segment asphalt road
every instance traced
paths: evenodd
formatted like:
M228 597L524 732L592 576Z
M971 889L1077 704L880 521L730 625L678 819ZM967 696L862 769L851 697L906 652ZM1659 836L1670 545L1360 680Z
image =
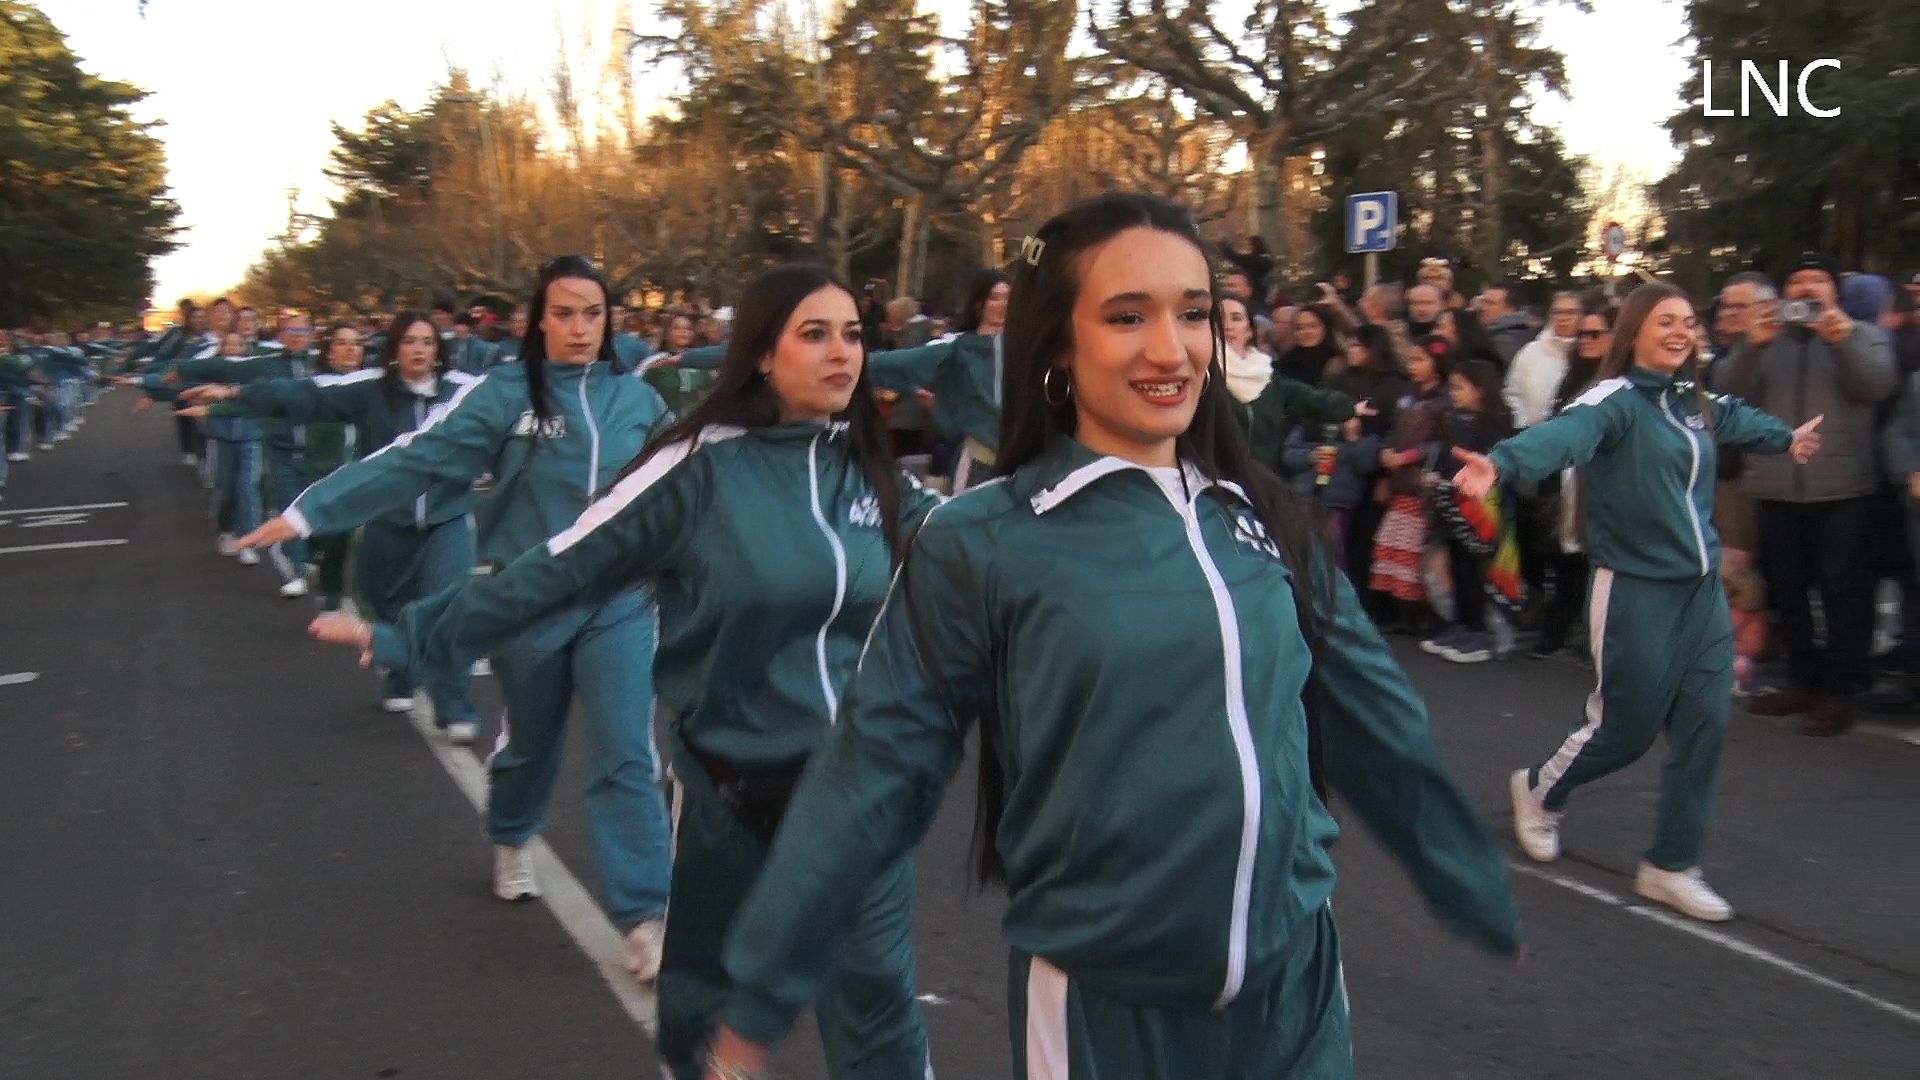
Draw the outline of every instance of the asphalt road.
M486 891L488 849L456 773L474 774L469 752L436 753L412 723L377 711L378 685L344 652L315 647L302 634L312 603L279 599L267 567L245 568L214 554L206 498L175 452L164 414L128 417L126 391L106 395L76 438L15 468L0 508L0 822L0 1067L0 1077L45 1080L128 1078L621 1078L658 1075L630 993L617 997L589 954L611 941L594 911L492 901ZM1644 906L1630 892L1634 865L1650 834L1657 756L1575 798L1561 863L1513 876L1531 947L1524 968L1485 957L1437 929L1400 872L1356 826L1340 844L1338 910L1363 1077L1890 1077L1915 1075L1920 1039L1920 749L1877 730L1817 741L1735 711L1704 869L1741 917L1711 931ZM1001 898L965 886L972 785L960 782L919 857L918 956L936 1070L946 1080L1005 1077L1008 1069ZM1506 772L1549 752L1576 717L1589 675L1574 661L1516 661L1464 669L1406 650L1405 663L1428 699L1446 759L1504 834ZM548 835L554 854L591 892L595 886L571 761ZM804 1028L779 1049L776 1076L824 1077L811 1032ZM483 707L496 711L492 679L479 680Z

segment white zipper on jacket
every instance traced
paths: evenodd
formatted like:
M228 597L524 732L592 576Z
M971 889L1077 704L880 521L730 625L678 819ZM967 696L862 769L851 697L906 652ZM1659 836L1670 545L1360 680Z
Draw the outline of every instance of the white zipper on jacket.
M1230 914L1227 974L1215 1008L1228 1006L1239 995L1245 979L1251 890L1262 811L1260 776L1245 697L1238 617L1227 584L1205 545L1197 512L1197 492L1175 507L1183 518L1187 539L1207 581L1218 619L1223 653L1225 700L1228 722L1238 759L1243 799L1243 819Z
M586 487L586 496L589 501L594 499L598 491L598 472L600 452L600 440L596 424L592 414L586 388L588 372L583 371L579 383L579 396L590 439L590 453Z
M809 485L812 513L833 554L835 566L835 594L832 608L816 637L816 655L821 686L828 712L829 725L837 723L838 699L831 680L827 654L827 639L832 624L839 614L844 603L847 575L846 557L843 545L826 518L820 498L817 450L820 441L828 432L822 431L809 443L808 458Z
M1698 439L1669 409L1669 391L1663 390L1661 396L1661 410L1663 417L1687 439L1691 455L1689 479L1683 497L1696 542L1702 577L1707 576L1711 573L1702 525L1694 498L1694 488L1698 479L1701 455Z
M416 499L415 510L415 520L416 528L425 529L427 502L427 495L423 493ZM415 431L425 423L426 413L420 397L416 395L414 399Z

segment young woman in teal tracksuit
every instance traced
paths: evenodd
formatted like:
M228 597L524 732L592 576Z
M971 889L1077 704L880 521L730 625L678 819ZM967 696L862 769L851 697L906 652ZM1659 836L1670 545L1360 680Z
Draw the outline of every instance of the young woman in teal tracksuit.
M712 391L696 409L654 440L614 486L570 527L496 574L407 608L393 625L371 628L342 616L315 621L315 636L368 648L375 662L406 668L491 648L558 611L650 580L660 604L660 640L654 672L660 698L673 712L676 842L659 1003L660 1054L675 1077L698 1078L713 1016L730 992L719 951L734 912L752 887L796 776L829 727L881 600L899 545L936 501L891 461L862 357L860 324L853 294L823 271L795 266L768 271L745 288L732 341ZM858 889L859 930L810 998L834 1078L921 1078L927 1068L926 1038L914 997L910 929L912 868L903 851Z
M1790 453L1804 464L1819 448L1818 417L1795 432L1775 418L1734 399L1708 395L1698 382L1694 310L1682 292L1650 282L1627 297L1595 384L1556 416L1480 454L1455 451L1465 465L1455 480L1463 491L1478 498L1499 481L1533 482L1578 466L1592 572L1588 615L1597 685L1585 703L1584 722L1544 764L1514 772L1509 782L1517 841L1528 856L1542 862L1558 858L1560 815L1573 789L1622 769L1642 756L1662 730L1668 739L1654 841L1637 871L1636 892L1704 921L1725 921L1733 910L1704 880L1698 866L1730 701L1734 657L1731 621L1718 570L1720 547L1712 517L1717 443L1760 453Z
M1253 462L1233 418L1209 268L1190 216L1149 196L1105 195L1044 224L1018 268L1007 332L1007 409L997 479L934 511L914 542L843 702L840 719L807 771L757 889L737 919L724 960L735 987L709 1077L757 1076L770 1042L817 992L857 915L860 889L925 834L974 725L980 729L982 873L1007 884L1013 1077L1254 1080L1351 1076L1350 1034L1332 911L1334 822L1315 792L1314 747L1323 742L1326 775L1406 866L1440 916L1495 950L1516 951L1519 936L1499 850L1437 761L1423 707L1279 478Z
M247 415L279 418L291 423L348 422L358 425L369 446L385 446L427 424L430 414L478 380L448 369L444 345L424 313L403 310L392 322L380 365L348 375L299 380L265 380L241 386L207 385L184 390L180 397L199 406L231 400ZM431 595L470 576L474 562L471 488L467 482L442 481L398 507L374 517L362 528L358 566L359 592L378 613L393 613L409 601ZM454 741L471 742L477 732L477 715L471 698L469 665L450 664L421 673L435 707L436 721ZM417 683L398 672L387 673L382 704L391 712L409 710ZM255 529L240 543L263 546L286 538L282 529L270 534ZM298 499L287 515L302 536L314 530L304 528Z
M915 348L875 352L868 360L874 387L904 394L927 390L934 394L934 423L945 436L962 439L953 474L953 489L957 494L992 472L999 435L1003 371L1002 336L1010 287L1005 275L989 268L977 273L956 335ZM674 366L695 370L716 366L725 350L719 347L689 348L676 359L655 361L654 370Z
M466 386L417 430L314 484L262 532L271 540L290 533L339 531L409 506L424 492L491 474L496 481L477 509L479 561L500 568L571 523L641 450L667 410L657 394L638 380L614 375L605 281L589 260L567 255L544 264L530 310L538 315L527 331L519 362L500 366ZM524 845L541 831L560 766L562 735L575 696L584 708L588 739L586 804L591 838L614 924L628 937L628 969L645 981L656 977L668 889L670 837L653 749L651 661L655 646L653 598L646 589L628 589L556 611L492 653L508 703L501 738L489 760L488 832L496 847L494 892L504 900L528 899L540 895Z

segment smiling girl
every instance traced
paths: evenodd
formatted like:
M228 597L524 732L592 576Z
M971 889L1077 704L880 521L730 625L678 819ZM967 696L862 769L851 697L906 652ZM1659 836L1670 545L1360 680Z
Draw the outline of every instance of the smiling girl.
M1087 1076L1232 1080L1351 1075L1350 1033L1331 908L1333 821L1316 795L1307 684L1324 728L1326 773L1407 867L1442 918L1496 950L1518 947L1501 856L1435 758L1423 708L1277 476L1252 461L1232 417L1210 268L1189 214L1149 195L1106 195L1074 207L1041 227L1017 273L1007 331L1007 410L997 478L935 511L913 544L824 745L808 768L757 888L737 919L725 958L734 989L708 1078L760 1076L769 1044L819 995L860 918L863 894L927 832L973 727L980 728L980 875L1007 886L1013 1077L1060 1079Z
M698 1078L714 1013L731 992L719 951L735 911L752 889L797 777L830 725L881 601L897 551L935 501L889 459L868 375L853 293L822 270L792 265L768 271L747 286L714 388L691 413L648 442L608 491L571 524L494 574L408 608L376 628L339 618L315 621L317 638L356 647L390 668L430 667L496 647L563 611L651 582L660 607L660 644L653 663L658 695L674 714L675 832L670 909L658 986L661 1057L675 1077ZM912 991L912 867L904 852L853 891L862 912L859 933L823 984L816 1017L833 1077L919 1077L927 1071L926 1039Z
M1455 450L1463 465L1454 481L1468 496L1481 497L1497 482L1534 481L1578 465L1592 571L1588 613L1596 686L1584 705L1584 722L1544 764L1513 772L1509 785L1517 840L1527 856L1544 863L1559 857L1559 819L1572 790L1636 762L1663 730L1669 743L1653 844L1638 867L1637 893L1704 921L1727 921L1733 910L1705 881L1698 866L1729 707L1733 673L1733 636L1725 593L1717 573L1721 545L1712 524L1716 445L1725 443L1756 453L1789 453L1802 464L1819 450L1818 416L1797 430L1735 399L1710 395L1699 385L1695 311L1683 292L1654 282L1637 288L1624 304L1596 382L1555 417L1499 444L1486 454Z

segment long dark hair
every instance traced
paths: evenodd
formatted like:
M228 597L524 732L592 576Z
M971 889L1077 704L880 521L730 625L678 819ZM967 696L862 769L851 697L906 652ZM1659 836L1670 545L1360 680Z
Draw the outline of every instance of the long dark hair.
M405 309L395 315L386 329L380 355L380 364L384 371L383 384L390 398L401 399L411 394L398 373L397 356L401 341L407 330L417 323L425 323L432 330L435 343L434 374L442 377L450 368L448 344L439 334L427 312L417 309Z
M1375 324L1364 324L1356 329L1354 341L1367 351L1367 360L1355 373L1377 380L1395 376L1405 377L1401 362L1390 332L1385 327Z
M769 268L747 284L736 306L733 332L714 380L704 399L684 416L652 438L620 475L624 478L668 445L696 438L710 425L733 425L748 428L771 426L780 422L781 400L758 367L761 360L775 351L796 308L810 295L830 287L846 293L859 306L853 291L823 268L800 263ZM847 467L858 467L876 497L884 537L895 564L902 554L898 522L901 491L899 468L890 455L864 354L848 408L839 418L848 422L848 437L841 442Z
M980 325L984 309L995 287L1009 283L1009 276L997 269L989 268L977 272L970 282L967 297L955 329L962 333L976 333Z
M1644 324L1658 304L1670 299L1680 299L1692 306L1689 296L1678 287L1658 282L1648 282L1637 287L1622 304L1615 319L1612 343L1595 376L1596 383L1624 375L1633 365L1636 341ZM1712 431L1712 410L1699 368L1698 343L1690 343L1688 354L1677 373L1692 382L1703 424Z
M1567 369L1556 391L1552 411L1556 413L1596 381L1596 375L1604 359L1593 361L1584 360L1579 353L1580 343L1577 335L1581 331L1577 325L1574 347L1569 351ZM1610 332L1615 324L1616 313L1603 294L1595 292L1579 296L1583 307L1577 323L1584 323L1588 318L1600 317Z
M603 300L603 314L607 319L594 362L614 363L616 359L613 338L616 329L611 322L611 297L605 277L589 259L579 255L562 255L540 266L538 281L529 303L527 327L522 339L519 361L524 367L530 405L537 419L544 422L553 415L545 377L547 358L541 320L544 314L547 292L552 282L562 279L579 279L591 281L600 288Z
M1205 248L1188 210L1170 201L1144 194L1111 193L1084 200L1046 222L1035 235L1044 246L1036 263L1017 262L1005 336L1003 408L996 471L1005 476L1041 456L1056 439L1074 435L1078 416L1072 399L1057 405L1049 401L1045 385L1049 371L1064 365L1073 354L1072 317L1080 289L1078 264L1083 253L1130 229L1146 228L1184 238L1205 258ZM1176 439L1176 458L1191 463L1209 480L1234 482L1246 492L1254 514L1280 548L1293 573L1302 626L1310 644L1318 638L1318 611L1331 611L1328 565L1307 513L1273 471L1256 461L1240 432L1222 368L1224 333L1217 302L1210 310L1213 346L1208 372L1223 376L1204 380L1190 427ZM995 841L1004 802L1004 777L991 723L981 725L980 776L974 842L979 878L984 882L1004 882L1004 868Z

